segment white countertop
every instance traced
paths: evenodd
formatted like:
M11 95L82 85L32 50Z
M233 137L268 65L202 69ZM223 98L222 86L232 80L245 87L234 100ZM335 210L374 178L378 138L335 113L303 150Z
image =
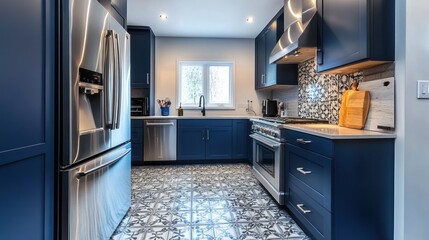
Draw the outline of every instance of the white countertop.
M284 124L280 126L285 129L288 129L310 134L326 138L333 139L366 139L389 138L396 138L396 134L392 133L386 133L364 130L360 130L343 127L339 127L338 125L326 124Z
M260 118L260 116L249 115L245 116L209 116L205 115L207 116L131 116L131 119L139 119L143 120L148 119L193 119L198 120L209 119L207 120L214 119L243 119Z

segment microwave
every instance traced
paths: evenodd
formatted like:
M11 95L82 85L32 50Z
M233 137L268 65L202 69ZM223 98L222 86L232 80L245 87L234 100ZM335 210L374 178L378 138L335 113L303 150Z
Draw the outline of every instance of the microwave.
M142 97L144 98L131 98L131 116L149 116L150 111L149 106L149 99L146 97Z

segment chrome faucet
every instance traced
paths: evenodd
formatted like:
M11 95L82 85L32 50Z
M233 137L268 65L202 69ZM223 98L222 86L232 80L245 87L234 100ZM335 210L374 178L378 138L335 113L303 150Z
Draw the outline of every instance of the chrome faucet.
M202 105L203 109L200 111L202 112L202 116L205 116L205 99L204 95L201 95L199 99L199 107L201 107L201 100L203 100L203 107Z

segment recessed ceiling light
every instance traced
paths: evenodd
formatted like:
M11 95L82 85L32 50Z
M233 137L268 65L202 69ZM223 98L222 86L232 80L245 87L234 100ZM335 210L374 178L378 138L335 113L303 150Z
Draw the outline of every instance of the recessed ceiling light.
M254 21L253 17L248 17L246 20L247 23L253 23Z
M167 14L163 13L160 14L160 19L165 21L165 19L166 21L168 17Z

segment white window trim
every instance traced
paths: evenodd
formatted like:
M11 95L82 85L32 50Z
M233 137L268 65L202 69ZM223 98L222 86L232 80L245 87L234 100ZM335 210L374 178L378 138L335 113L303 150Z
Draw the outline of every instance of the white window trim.
M200 65L204 65L204 75L203 94L205 98L206 109L217 110L235 110L235 66L235 61L209 61L207 60L203 61L199 61L177 60L177 85L176 89L178 100L176 104L176 108L178 108L180 104L181 94L180 87L181 89L181 65L191 64ZM208 84L209 84L208 78L209 71L208 71L208 66L230 66L231 71L230 72L230 97L231 103L226 105L222 104L209 104ZM199 110L203 107L198 107L198 103L196 106L182 105L182 109L193 110Z

